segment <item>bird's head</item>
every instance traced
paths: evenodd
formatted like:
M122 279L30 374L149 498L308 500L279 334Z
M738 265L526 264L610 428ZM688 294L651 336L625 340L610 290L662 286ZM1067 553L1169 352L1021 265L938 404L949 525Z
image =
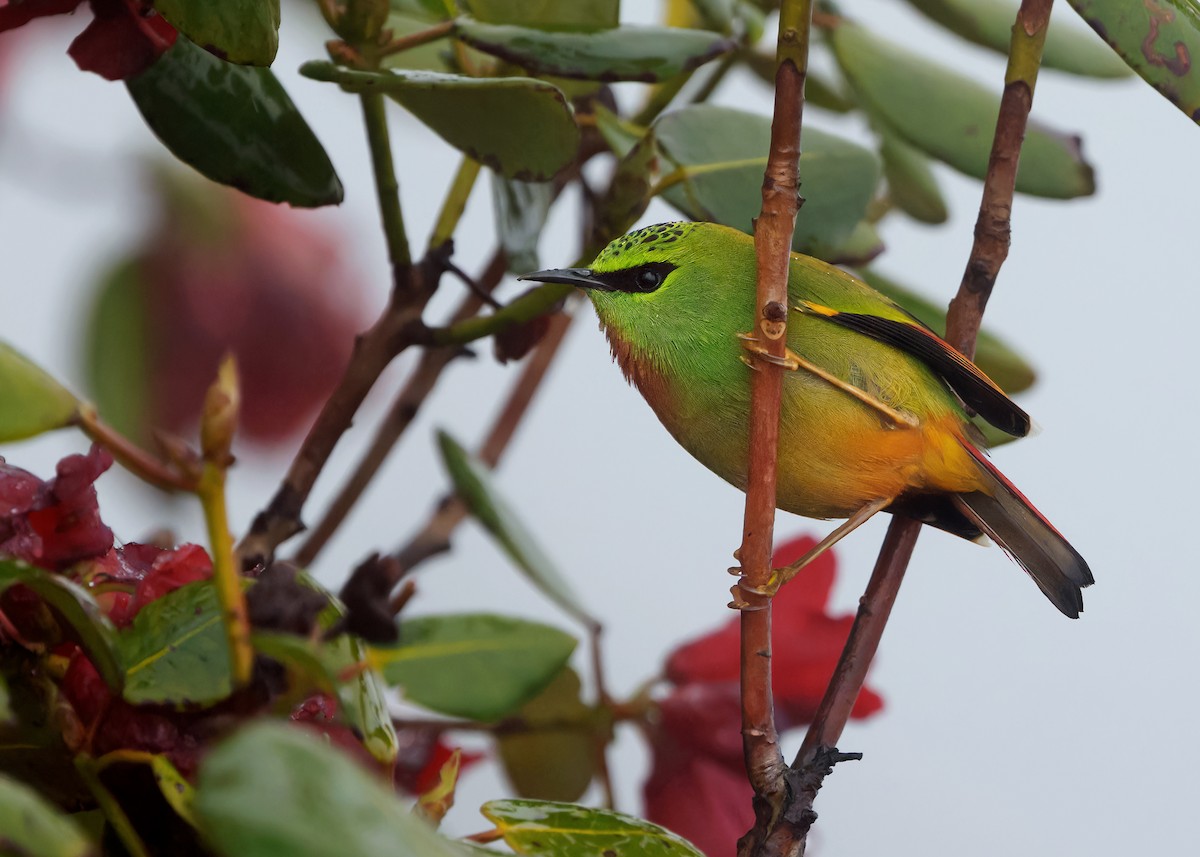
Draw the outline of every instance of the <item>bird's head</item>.
M616 239L605 248L588 267L546 270L524 275L521 279L574 285L586 290L615 348L627 345L636 356L657 358L688 343L703 339L715 329L724 330L735 322L744 303L746 312L752 311L754 267L752 238L736 230L710 223L674 222L647 226ZM745 281L749 283L749 297L740 290Z

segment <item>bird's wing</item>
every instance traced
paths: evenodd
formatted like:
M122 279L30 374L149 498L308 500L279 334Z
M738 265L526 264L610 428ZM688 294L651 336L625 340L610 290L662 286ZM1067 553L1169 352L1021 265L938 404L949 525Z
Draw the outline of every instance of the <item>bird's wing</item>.
M1018 437L1026 436L1031 428L1031 420L1027 413L1013 402L997 385L965 356L923 325L865 313L843 312L802 299L796 309L819 317L899 349L922 361L934 371L965 404L988 422L1005 432Z

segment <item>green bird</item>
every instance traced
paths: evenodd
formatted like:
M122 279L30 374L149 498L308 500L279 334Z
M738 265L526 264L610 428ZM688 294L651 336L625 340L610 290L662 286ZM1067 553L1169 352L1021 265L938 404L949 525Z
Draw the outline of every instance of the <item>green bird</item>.
M1081 589L1095 582L1084 558L981 453L969 420L972 412L1015 437L1029 433L1030 417L963 355L889 299L841 269L795 252L790 261L786 358L773 358L749 331L755 329L756 258L752 237L718 224L682 222L649 226L614 240L588 267L539 271L521 279L577 285L588 292L620 368L676 440L706 467L743 491L746 483L751 372L763 361L781 363L789 370L784 379L777 467L777 506L810 518L849 518L792 569L790 574L880 510L907 516L974 541L989 536L1020 564L1060 612L1075 619L1083 608Z

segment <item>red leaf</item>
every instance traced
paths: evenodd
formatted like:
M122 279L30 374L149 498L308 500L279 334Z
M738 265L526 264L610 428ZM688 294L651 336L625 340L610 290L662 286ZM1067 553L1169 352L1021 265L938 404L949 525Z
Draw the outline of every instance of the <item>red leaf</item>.
M93 20L72 43L67 51L81 70L94 72L109 80L121 80L135 76L150 67L175 41L178 32L148 4L132 0L90 0L94 15Z
M0 33L22 26L35 18L70 13L84 0L0 0Z
M210 578L212 573L212 562L204 548L193 544L184 544L172 551L161 552L154 560L149 572L137 583L132 609L135 613L147 604L187 584Z
M402 728L397 731L398 752L394 774L394 786L401 792L415 796L423 794L438 784L440 771L454 750L437 731L426 729ZM460 773L483 758L482 754L463 751L460 761Z

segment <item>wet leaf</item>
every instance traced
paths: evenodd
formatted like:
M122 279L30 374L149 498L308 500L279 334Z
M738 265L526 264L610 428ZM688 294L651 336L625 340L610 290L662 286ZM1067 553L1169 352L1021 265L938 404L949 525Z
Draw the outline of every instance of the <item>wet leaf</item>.
M477 852L441 836L408 811L381 779L311 732L269 721L246 726L211 752L200 768L194 805L203 832L218 853L227 857L327 857L334 854L400 857L470 857Z
M277 52L280 17L279 0L155 0L154 8L186 37L206 50L231 63L270 66Z
M99 853L74 823L58 809L50 804L36 792L18 781L0 775L0 854L16 857L86 857Z
M216 589L210 581L201 581L183 586L144 606L134 618L132 624L118 635L118 653L125 672L124 699L133 704L207 705L226 698L233 689L228 645Z
M370 647L368 658L390 684L400 686L408 700L441 713L487 721L501 720L542 691L562 668L577 645L573 637L551 626L488 613L419 617L401 623L401 641L396 645Z
M934 21L971 42L989 48L1007 56L1010 48L1011 33L1019 6L1019 0L907 0L910 4ZM1057 14L1051 20L1042 58L1042 66L1080 75L1103 78L1120 78L1130 75L1129 68L1100 41L1086 31L1070 26Z
M579 129L561 91L547 82L522 77L480 78L401 69L377 72L359 71L342 68L327 62L309 62L301 67L301 73L312 79L336 83L349 92L382 92L398 102L452 146L507 177L530 181L547 181L574 159L579 140Z
M578 597L517 515L493 487L488 470L465 451L460 444L444 432L438 432L438 439L443 461L459 496L479 522L497 541L510 558L545 595L585 625L592 627L598 623L584 608Z
M490 23L522 25L548 30L594 30L618 26L619 0L467 0L463 4L476 19Z
M91 661L110 688L118 689L122 686L123 670L118 659L117 631L87 591L58 575L12 559L0 559L0 593L13 584L23 584L49 604L73 630Z
M1030 388L1036 380L1036 372L1029 362L999 337L985 329L979 333L975 363L1003 389L1011 395ZM863 279L932 329L940 335L945 335L946 309L874 270L865 269L859 272Z
M948 217L946 203L928 158L918 150L910 146L895 135L886 132L880 135L880 152L891 201L901 210L918 221L930 224L944 223Z
M1140 2L1125 0L1068 0L1077 12L1121 57L1139 75L1194 121L1200 123L1200 76L1195 59L1200 57L1200 10L1192 0L1144 0Z
M971 176L982 178L986 173L999 107L999 96L979 84L888 41L851 22L843 21L829 35L837 60L873 120L917 148ZM1090 195L1095 188L1092 168L1082 157L1078 138L1052 131L1031 120L1022 149L1016 187L1019 192L1051 198L1068 198Z
M499 800L486 803L480 811L503 832L505 842L518 854L551 857L569 857L604 854L607 850L617 854L636 854L640 857L704 857L695 848L681 838L657 825L619 812L583 807L571 804L529 800Z
M303 208L340 203L343 197L343 188L321 144L270 70L232 64L219 59L184 38L177 41L148 71L126 81L131 96L152 131L174 155L214 181L235 187L252 196Z
M696 105L663 115L652 127L659 150L666 163L661 163L665 199L691 219L718 222L750 233L762 206L761 185L770 139L770 117L723 107ZM879 163L871 151L806 124L803 132L800 165L801 193L806 200L798 215L793 242L793 249L824 258L833 255L863 218L878 181Z
M595 773L596 739L593 731L594 717L588 706L580 699L581 681L573 669L560 670L552 683L542 693L521 707L517 716L529 731L504 732L496 737L498 752L509 780L518 796L542 800L576 801L587 789Z
M149 391L146 308L138 256L130 256L120 261L105 273L98 284L97 293L85 324L85 365L88 389L105 421L126 437L145 440Z
M0 410L0 442L16 441L70 425L74 419L79 403L78 399L50 375L22 354L6 343L0 341L0 400L5 404Z
M549 182L526 182L501 176L493 173L491 182L493 209L499 240L505 252L509 271L517 274L539 269L537 246L555 195L553 184Z
M658 82L693 69L733 49L736 43L711 31L658 27L620 27L588 33L554 32L511 26L493 25L463 19L456 25L456 36L475 48L521 67L528 73L586 80Z

